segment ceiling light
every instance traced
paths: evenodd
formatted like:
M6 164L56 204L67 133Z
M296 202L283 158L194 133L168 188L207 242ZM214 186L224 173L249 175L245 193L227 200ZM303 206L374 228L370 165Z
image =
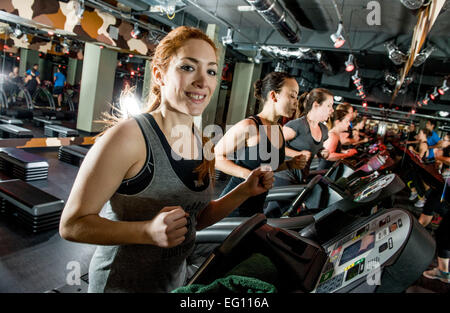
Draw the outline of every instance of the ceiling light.
M393 85L395 85L397 80L397 77L389 73L386 73L385 76L385 80L388 84Z
M13 33L16 38L19 39L24 35L23 32L18 25L17 25L14 30Z
M438 112L439 116L444 117L445 117L449 116L450 112L446 111L440 111Z
M254 58L255 63L258 64L261 62L262 58L261 50L263 49L259 48L257 51L257 52Z
M449 88L447 85L447 80L445 80L444 79L443 84L438 90L438 92L440 95L444 95L447 90L448 92Z
M407 60L407 56L401 51L400 51L398 47L394 45L394 44L392 41L385 44L386 48L387 49L389 58L394 64L399 65L403 63Z
M348 72L352 72L355 68L355 66L353 62L354 57L353 54L350 54L347 61L345 63L346 68L344 69Z
M413 108L411 111L411 114L415 114L416 112L415 108L414 110Z
M428 45L426 49L422 50L419 54L417 54L413 64L414 67L418 67L418 66L422 65L435 49L434 46L430 45Z
M336 32L331 35L330 36L331 40L333 41L334 45L335 48L339 48L343 46L345 43L345 39L342 35L343 26L342 22L339 22L338 28Z
M435 98L440 94L437 92L437 87L435 87L433 92L434 93L430 94L431 101L432 99L434 102Z
M225 47L225 45L229 45L233 43L233 37L232 39L233 34L233 30L230 28L228 28L227 33L227 35L223 37L222 38L222 43Z
M427 93L422 101L423 105L428 105L429 100L430 98L428 94L429 93Z
M84 0L79 0L78 4L75 9L75 12L78 19L82 19L83 18L83 14L85 9L84 4Z
M254 6L250 5L246 6L247 5L241 5L237 7L237 10L240 12L245 12L254 11L256 10Z
M279 62L278 62L274 71L277 72L285 72L286 68L285 70L285 65L283 63Z
M138 37L141 33L141 31L139 29L138 24L135 24L133 29L130 34L134 39L137 39Z
M367 105L368 105L366 101L363 101L362 105L363 107L367 107Z
M400 0L400 1L403 5L409 9L414 10L419 9L424 4L424 0Z
M334 101L338 102L342 101L343 97L342 99L342 96L334 96Z

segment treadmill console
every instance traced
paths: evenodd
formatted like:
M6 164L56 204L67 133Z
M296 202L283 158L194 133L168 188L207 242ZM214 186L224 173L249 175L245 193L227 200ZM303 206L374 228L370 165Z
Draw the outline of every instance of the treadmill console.
M346 234L326 243L324 247L328 254L328 258L321 273L313 293L321 293L342 292L351 290L352 286L356 286L362 283L369 285L376 285L377 281L373 278L376 272L380 273L381 269L390 261L392 261L403 245L407 242L412 224L409 216L401 210L392 209L384 212L377 217L346 232Z

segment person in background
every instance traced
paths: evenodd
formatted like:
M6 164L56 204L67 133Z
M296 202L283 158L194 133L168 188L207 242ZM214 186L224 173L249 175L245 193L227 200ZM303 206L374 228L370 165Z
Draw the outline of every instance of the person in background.
M327 169L331 167L335 161L336 161L350 157L356 154L357 150L353 148L345 150L341 149L340 135L344 132L348 131L348 127L351 120L353 116L353 112L336 109L333 113L331 117L331 122L328 127L329 129L328 135L328 139L324 143L324 148L330 153L326 159L321 159L319 165L318 169Z
M285 149L286 156L290 158L302 155L307 156L307 163L302 170L296 169L289 169L275 173L275 181L274 186L284 186L289 185L302 184L308 175L313 157L328 158L328 151L323 148L323 144L328 138L328 127L323 123L327 121L333 112L333 95L329 90L321 88L316 88L308 92L303 93L300 97L300 104L295 115L295 119L287 123L283 128L283 134L287 144ZM272 201L267 206L264 213L269 217L279 217L285 212L284 203Z
M11 96L13 104L16 100L16 97L19 91L19 86L23 84L23 79L19 74L19 68L18 66L14 66L12 71L8 75L8 94Z
M410 188L411 192L409 199L412 201L419 197L414 206L420 208L424 206L427 200L426 194L430 187L425 184L413 165L406 173L407 181L407 186ZM409 146L408 149L412 154L418 158L420 162L424 162L428 156L429 152L427 140L431 133L427 128L424 128L419 130L417 137L418 141L417 147Z
M435 131L436 121L432 119L429 119L426 123L426 128L432 133L427 137L427 141L429 152L427 158L429 160L434 160L434 149L439 148L442 142L440 137L439 136Z
M66 83L66 78L64 74L61 71L59 67L57 67L53 79L54 79L54 83L53 94L57 96L58 106L57 110L60 111L61 109L61 105L62 99L63 89Z
M280 126L277 122L281 116L288 117L295 112L297 104L298 84L295 78L284 72L271 72L254 84L255 90L254 95L263 105L262 111L258 114L242 120L229 129L215 146L216 168L221 171L232 176L227 185L222 192L221 196L226 195L247 178L251 171L263 164L270 165L269 171L279 171L291 168L302 169L306 163L306 156L300 155L285 162L285 140ZM256 213L262 213L267 193L250 198L237 208L230 216L251 216ZM231 154L236 157L231 158Z
M38 70L38 64L34 64L31 69L27 70L26 73L24 80L25 87L29 92L32 97L37 88L41 83L40 78L40 73Z
M148 293L169 292L185 284L187 280L187 258L194 250L196 231L218 222L248 198L267 191L273 183L273 174L256 169L248 174L245 180L224 197L213 201L214 157L212 149L208 147L209 140L201 136L194 123L194 116L201 116L212 96L217 84L218 53L214 42L198 28L182 26L171 30L156 46L152 62L151 97L144 112L129 118L124 118L106 130L95 142L81 165L62 214L59 231L62 238L67 240L97 245L89 267L89 292L144 292ZM173 132L175 127L182 132Z
M345 146L350 145L352 144L353 134L352 130L353 128L353 121L357 116L357 112L350 103L346 102L343 102L338 105L335 110L341 110L351 114L351 116L348 129L345 131L340 133L340 143Z

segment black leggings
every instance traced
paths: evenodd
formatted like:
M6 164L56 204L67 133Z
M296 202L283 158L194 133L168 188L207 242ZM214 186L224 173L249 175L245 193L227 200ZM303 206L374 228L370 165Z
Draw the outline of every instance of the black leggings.
M426 194L426 190L422 179L419 174L417 169L410 167L406 172L407 184L410 189L414 187L416 188L417 192L420 197L424 197Z
M437 251L438 257L443 258L450 258L450 216L449 212L450 204L450 198L449 194L450 190L446 190L446 196L443 202L440 201L442 193L442 189L436 189L432 188L429 198L426 203L423 210L423 214L431 216L437 213L442 217L442 219L438 228L435 233L437 247ZM448 185L447 188L450 188Z

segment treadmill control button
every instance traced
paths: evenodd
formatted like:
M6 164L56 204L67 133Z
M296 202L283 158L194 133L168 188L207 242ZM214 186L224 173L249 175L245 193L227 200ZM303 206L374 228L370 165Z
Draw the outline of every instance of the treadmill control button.
M379 248L379 253L381 253L387 249L388 247L388 243L386 243L382 244Z
M389 248L390 249L394 248L393 247L393 242L392 238L393 237L389 238L388 242Z

